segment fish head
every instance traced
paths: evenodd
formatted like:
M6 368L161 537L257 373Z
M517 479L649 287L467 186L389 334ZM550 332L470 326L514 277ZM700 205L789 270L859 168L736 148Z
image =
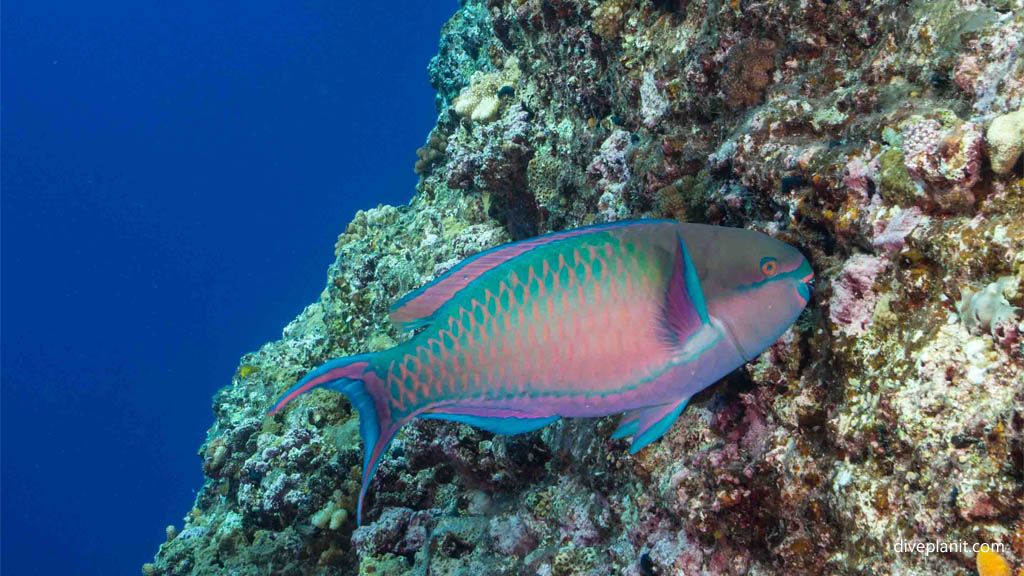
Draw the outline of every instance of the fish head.
M704 240L705 249L696 251L704 261L697 264L709 313L721 323L742 357L748 362L776 341L796 320L809 301L813 272L807 259L795 247L763 234L745 229L717 228L713 233L714 238Z

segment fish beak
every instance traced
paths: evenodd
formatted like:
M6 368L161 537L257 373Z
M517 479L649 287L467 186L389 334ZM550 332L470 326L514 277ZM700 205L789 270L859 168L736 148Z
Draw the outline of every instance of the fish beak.
M797 286L797 292L803 300L805 305L809 302L811 292L813 288L814 276L813 272L810 267L809 263L805 260L802 267L806 269L806 274L800 278L800 281Z

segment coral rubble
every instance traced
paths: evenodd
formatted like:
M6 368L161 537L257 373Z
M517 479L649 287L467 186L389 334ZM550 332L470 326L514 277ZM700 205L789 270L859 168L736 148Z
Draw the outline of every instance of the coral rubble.
M410 205L361 211L339 238L324 292L270 344L244 357L236 376L214 398L215 421L200 452L206 480L183 527L163 544L145 574L772 574L969 574L975 567L973 551L901 554L897 542L1002 542L1010 565L1024 563L1024 364L1019 337L1024 271L1024 177L1021 173L1020 109L1024 98L1024 7L1019 0L762 0L467 0L442 32L440 52L428 67L440 114L415 167L421 179ZM664 439L632 457L612 434L615 418L563 421L528 435L505 437L450 422L420 421L404 429L380 465L361 527L353 520L362 459L356 413L341 395L317 391L271 419L264 416L273 399L305 372L332 357L386 348L409 336L387 322L388 305L470 255L509 240L596 222L637 217L667 217L760 230L798 246L811 260L818 280L809 309L773 347L736 373L698 395Z

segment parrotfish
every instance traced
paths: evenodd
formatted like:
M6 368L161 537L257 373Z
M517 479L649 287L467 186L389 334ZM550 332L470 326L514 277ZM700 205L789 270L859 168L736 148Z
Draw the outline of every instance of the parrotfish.
M508 244L468 258L431 283L400 299L391 309L391 320L403 328L423 330L390 350L330 360L307 374L271 407L272 415L309 390L324 387L346 394L358 412L365 454L356 517L361 522L363 501L378 463L401 426L415 418L443 419L472 425L499 434L525 434L565 417L600 417L624 412L614 438L632 437L630 452L635 453L661 437L681 413L691 397L764 351L794 322L808 302L813 274L809 263L796 248L755 231L661 220L638 220L595 225Z

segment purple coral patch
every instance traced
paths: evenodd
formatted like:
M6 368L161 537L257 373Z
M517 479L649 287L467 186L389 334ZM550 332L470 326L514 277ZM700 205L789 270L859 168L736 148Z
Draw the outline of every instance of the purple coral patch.
M877 277L886 267L888 263L884 258L860 254L854 256L847 261L834 284L833 295L829 302L829 317L832 323L848 336L854 336L860 334L869 326L878 296L872 287Z

